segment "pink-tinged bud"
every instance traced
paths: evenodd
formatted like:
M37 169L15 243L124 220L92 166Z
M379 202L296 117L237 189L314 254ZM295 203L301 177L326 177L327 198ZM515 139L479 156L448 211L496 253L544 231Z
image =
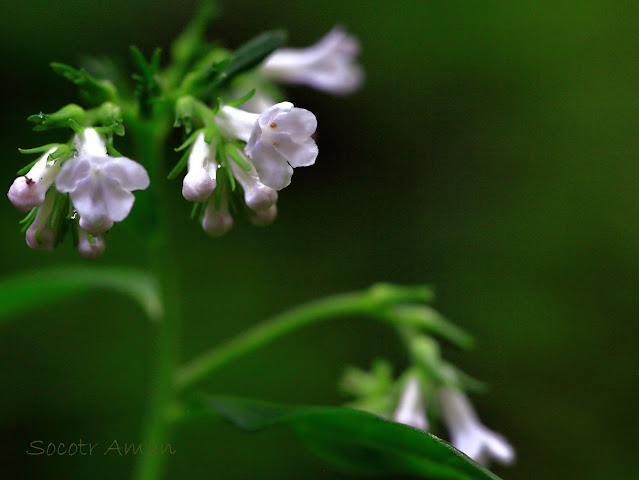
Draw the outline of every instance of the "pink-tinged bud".
M46 152L33 166L26 175L18 177L15 179L8 192L8 198L18 210L25 212L34 207L41 205L44 201L46 193L49 188L53 183L60 169L59 163L55 160L48 160L49 155L55 151L57 147L54 147Z

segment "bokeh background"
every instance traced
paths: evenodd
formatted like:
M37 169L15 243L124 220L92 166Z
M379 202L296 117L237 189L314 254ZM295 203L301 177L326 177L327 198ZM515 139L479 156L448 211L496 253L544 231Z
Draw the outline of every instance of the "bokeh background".
M290 98L318 116L320 155L316 167L297 170L292 185L280 194L280 217L273 227L261 230L240 223L222 240L212 240L187 218L189 209L176 182L171 216L179 233L179 276L187 318L183 353L189 357L278 311L326 294L365 287L378 280L435 284L438 294L436 308L476 336L478 348L469 354L445 353L492 387L487 394L473 397L484 422L511 438L518 451L516 467L494 470L507 479L634 478L639 445L637 325L639 270L639 9L635 3L598 0L521 2L322 0L317 2L226 0L223 17L212 25L209 36L224 38L232 48L264 29L287 28L292 46L308 46L338 22L361 38L367 86L352 98L335 98L302 88L290 90ZM9 469L6 478L128 478L133 457L29 457L25 453L30 441L138 441L153 353L153 328L133 303L111 294L97 293L35 313L28 313L0 328L0 423L2 431L0 470ZM195 1L141 0L58 1L32 0L0 4L0 60L2 65L1 174L6 189L25 160L15 148L38 145L56 137L31 132L26 116L77 100L74 88L48 70L49 60L76 63L89 55L116 55L125 62L130 43L148 52L157 45L167 47L193 11ZM292 403L339 404L345 400L335 386L346 363L366 368L374 357L388 356L399 369L407 362L399 344L385 327L360 319L334 322L300 332L232 364L203 384L206 389ZM331 479L343 478L309 455L283 430L248 436L212 420L180 429L174 442L179 453L170 460L168 479ZM17 229L18 214L6 200L0 203L0 274L80 260L69 245L55 254L29 251ZM104 264L138 264L145 246L124 225L110 232Z

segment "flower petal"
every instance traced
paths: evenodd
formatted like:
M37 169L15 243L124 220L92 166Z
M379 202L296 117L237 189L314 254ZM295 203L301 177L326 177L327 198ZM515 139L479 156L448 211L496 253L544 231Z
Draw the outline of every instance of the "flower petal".
M108 211L103 196L102 188L93 176L90 175L80 180L70 194L71 199L74 207L81 217L81 222L90 227L89 228L83 227L93 234L98 226L103 225L108 217Z
M109 217L115 222L119 222L125 219L129 214L135 200L134 194L122 187L116 179L106 177L101 183L103 197Z
M149 176L145 168L140 164L126 157L108 157L108 162L101 168L107 176L117 180L123 188L130 191L139 190L143 190L149 187L150 181Z
M318 148L315 142L312 138L308 138L302 143L296 143L290 139L282 138L281 140L274 142L273 146L277 152L284 156L290 165L295 168L309 166L314 164L318 155Z
M270 128L273 133L280 132L286 132L294 141L298 142L303 141L311 136L317 130L317 120L314 114L308 110L296 107L289 111L280 111L265 128Z
M85 157L77 157L67 160L63 165L55 180L56 189L64 194L72 191L77 187L78 183L82 180L89 174L91 167L89 159Z
M265 185L276 190L281 190L290 184L293 171L293 169L282 155L276 151L273 146L265 142L259 142L250 149L248 144L245 151L253 161L261 182Z

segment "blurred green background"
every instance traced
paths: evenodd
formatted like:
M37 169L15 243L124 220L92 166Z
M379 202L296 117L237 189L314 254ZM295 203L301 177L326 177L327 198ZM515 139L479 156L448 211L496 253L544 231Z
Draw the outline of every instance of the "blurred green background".
M258 229L239 222L223 240L212 240L187 219L189 209L176 180L172 215L179 238L179 276L186 304L185 356L190 357L267 316L309 299L382 281L435 284L438 292L436 308L476 336L478 348L470 353L445 352L469 372L492 385L488 394L473 397L484 423L505 434L517 448L518 462L514 469L494 469L506 479L635 478L639 443L637 325L639 269L639 135L639 7L633 2L583 0L579 2L472 2L323 0L319 2L224 1L224 16L213 24L209 33L233 48L260 31L280 27L288 29L292 46L307 46L339 22L361 39L367 83L359 94L342 100L302 88L290 90L290 99L318 115L320 156L314 168L297 170L292 185L280 194L280 217L272 228ZM25 453L30 441L75 442L137 441L152 360L153 328L133 303L114 295L97 293L38 313L28 313L0 329L0 417L2 436L0 470L13 469L4 478L122 479L130 475L133 457L29 457ZM55 134L33 134L25 117L77 100L74 88L48 70L52 60L77 64L86 54L126 56L131 43L148 52L156 45L167 47L193 11L195 2L101 0L86 2L33 0L0 4L0 44L3 96L0 135L4 152L1 174L7 189L25 159L15 150L55 140ZM376 356L388 356L399 369L407 362L399 344L386 328L361 319L330 323L295 334L233 364L203 384L206 389L292 403L338 404L345 400L334 387L346 363L367 367ZM343 478L309 455L284 430L246 436L214 420L180 429L173 444L179 453L170 460L168 479L328 479ZM7 201L0 202L1 274L80 260L69 244L54 254L29 251L16 223L20 216ZM137 264L145 247L123 224L110 233L103 264Z

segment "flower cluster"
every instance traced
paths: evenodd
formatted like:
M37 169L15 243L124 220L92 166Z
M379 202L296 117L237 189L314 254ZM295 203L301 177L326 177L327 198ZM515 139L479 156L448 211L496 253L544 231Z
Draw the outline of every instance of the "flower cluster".
M235 211L239 210L232 195L237 185L241 186L243 202L253 223L257 225L268 225L276 218L278 191L290 184L293 168L313 165L318 154L318 148L311 136L316 130L317 120L310 111L294 107L290 102L282 102L269 108L261 114L252 113L230 106L222 106L214 117L214 121L196 134L187 159L187 172L183 180L182 194L186 200L205 204L201 216L202 226L207 233L216 237L225 233L232 227L233 219L230 210L233 204Z
M515 460L515 450L504 437L483 425L477 416L469 400L459 385L449 385L433 381L416 368L410 368L397 382L390 379L390 367L386 366L381 370L378 362L371 373L352 368L347 371L343 383L344 391L357 397L357 401L352 404L353 407L369 411L421 430L430 431L429 412L441 414L448 431L452 445L477 462L487 465L491 459L507 465ZM380 371L384 373L380 379Z
M442 386L437 391L435 399L438 403L444 422L447 427L452 445L479 463L488 464L491 459L503 464L511 464L515 458L514 449L504 437L488 428L481 423L466 395L458 389ZM424 405L424 397L418 376L412 375L406 381L397 407L393 415L394 421L427 431L429 426Z
M365 410L424 431L430 431L432 423L440 417L448 430L450 443L475 461L486 465L492 459L504 464L511 464L515 458L514 449L504 437L483 425L464 391L481 388L481 384L442 359L439 345L433 335L441 337L461 348L468 348L473 340L427 305L402 304L380 311L377 315L398 328L408 349L411 365L400 377L394 380L391 365L381 359L374 362L370 372L351 367L345 373L342 384L344 391L356 399L350 406Z
M115 223L127 218L136 197L130 192L149 188L149 177L144 167L132 160L124 157L113 157L108 154L104 137L93 128L86 128L74 136L74 150L65 144L47 149L26 174L16 178L9 190L8 197L17 209L30 212L26 218L26 242L32 249L53 250L62 241L65 233L70 229L73 233L79 253L86 258L100 257L105 248L104 235ZM58 150L67 151L66 155L56 156Z
M202 127L192 138L192 145L186 161L181 165L187 168L182 190L185 199L196 203L194 214L206 232L213 236L223 235L232 227L235 215L245 213L253 224L265 227L276 219L278 192L289 185L295 168L313 165L318 155L318 148L313 136L318 125L315 115L286 101L277 103L272 97L254 88L251 95L243 100L242 110L232 103L213 108L185 96L176 109L176 124L181 125L186 109L189 122L199 121ZM341 95L352 93L360 87L363 80L362 68L355 62L360 50L357 40L340 28L335 28L316 44L305 49L278 49L262 62L252 80L260 87L270 82L307 85L329 93ZM238 184L243 193L234 196Z
M318 122L314 114L289 102L278 102L261 91L263 87L277 89L276 83L307 85L329 93L341 95L354 92L362 83L363 73L356 61L360 50L357 40L340 28L335 28L316 44L305 49L275 48L283 43L283 36L275 33L258 37L233 53L213 46L208 52L202 47L203 38L188 37L197 44L186 48L183 69L170 65L162 71L159 55L147 61L137 49L132 50L138 72L131 77L137 82L134 90L120 91L110 81L97 79L85 71L61 64L51 64L55 71L80 86L83 97L98 106L87 110L72 103L53 113L33 115L28 119L36 124L35 130L70 128L75 132L69 143L48 145L24 152L42 154L38 160L20 172L8 191L9 200L20 210L28 213L23 222L28 246L35 249L53 250L62 242L67 232L71 232L80 255L89 258L99 257L105 249L104 236L114 224L127 218L135 200L132 191L148 189L151 179L142 165L119 154L113 147L113 134L124 136L123 118L132 119L134 135L149 135L150 129L140 128L145 123L165 133L166 114L153 115L169 106L175 108L176 126L184 126L186 138L184 155L168 177L173 179L186 168L181 191L185 199L195 204L191 214L212 237L222 235L232 227L235 218L242 215L258 226L270 225L277 216L278 192L289 185L295 168L314 165L319 150L313 137ZM237 79L251 78L251 93L237 100ZM256 66L255 52L263 53ZM144 145L145 141L134 139L133 144ZM137 151L148 162L146 152Z

